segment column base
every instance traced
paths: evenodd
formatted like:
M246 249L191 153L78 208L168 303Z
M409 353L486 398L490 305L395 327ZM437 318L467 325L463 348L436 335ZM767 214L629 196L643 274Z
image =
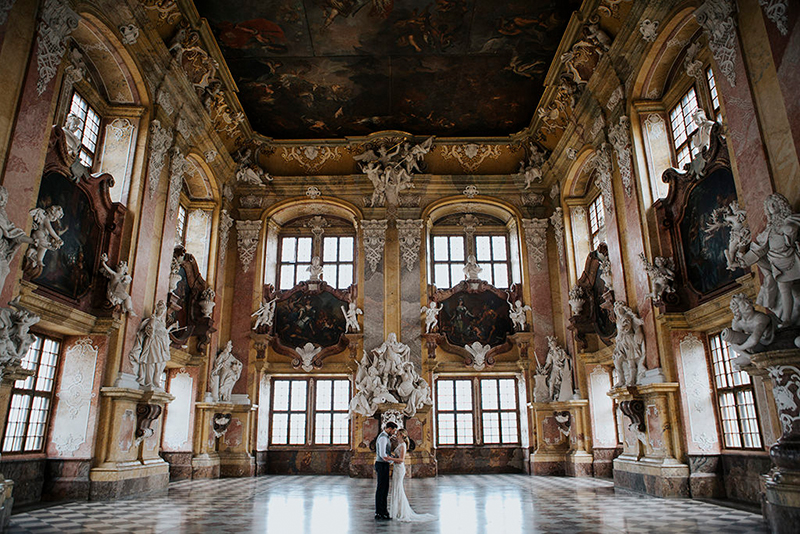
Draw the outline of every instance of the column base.
M219 477L251 477L255 475L255 458L248 453L229 451L219 452Z
M593 461L593 476L597 478L613 478L613 462L618 450L617 448L595 448L592 449Z
M725 498L725 492L723 484L721 458L719 455L707 455L703 456L689 456L690 476L689 484L692 498Z
M690 498L689 483L689 469L687 465L676 463L667 463L662 459L652 459L644 458L637 460L622 455L613 461L614 470L613 475L615 486L619 488L664 498Z
M191 467L192 465L192 479L199 479L220 478L220 459L216 452L199 455L192 458Z
M530 467L529 471L531 475L551 476L566 475L567 451L560 452L556 451L545 452L537 451L530 455L529 463Z
M186 480L192 478L192 452L169 452L165 451L160 454L169 464L170 481Z
M348 473L351 478L375 478L375 473L374 467L375 461L375 452L354 452L354 453L350 461Z
M795 533L800 523L800 472L775 471L765 475L766 489L765 493L764 512L765 518L769 524L772 532L776 534Z
M593 477L593 456L584 451L574 451L567 454L565 466L565 475L573 477Z
M78 459L74 460L62 459L48 459L45 464L44 481L42 492L42 501L88 500L90 492L90 482L89 475L91 467L91 460L87 459L82 460Z
M159 461L151 461L146 464L140 462L120 463L113 465L105 465L92 469L90 473L89 500L113 500L132 495L161 491L165 491L169 483L169 464L161 460Z

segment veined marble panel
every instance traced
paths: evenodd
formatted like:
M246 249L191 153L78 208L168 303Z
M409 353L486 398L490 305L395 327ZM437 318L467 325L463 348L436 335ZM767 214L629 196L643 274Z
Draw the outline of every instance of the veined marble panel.
M710 385L709 372L703 343L694 334L689 334L680 341L681 366L685 387L686 403L689 421L688 454L703 454L716 453L720 452L715 412Z

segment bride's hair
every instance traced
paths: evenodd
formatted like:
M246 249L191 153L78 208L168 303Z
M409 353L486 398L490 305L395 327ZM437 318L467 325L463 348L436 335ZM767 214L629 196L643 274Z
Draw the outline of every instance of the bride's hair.
M407 449L408 448L410 444L407 430L403 428L403 429L398 429L397 434L403 441L406 445Z

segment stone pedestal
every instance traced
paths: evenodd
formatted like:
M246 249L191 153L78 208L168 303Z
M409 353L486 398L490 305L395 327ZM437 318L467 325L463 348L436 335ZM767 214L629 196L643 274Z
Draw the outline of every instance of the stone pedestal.
M97 452L98 465L90 471L90 500L118 499L125 496L166 489L169 482L169 465L159 455L162 432L161 428L163 408L175 398L163 391L146 391L122 387L106 387L101 389L101 413L106 414L103 420Z
M793 348L784 350L775 350L756 354L751 357L752 364L741 367L750 374L764 376L770 379L773 389L773 395L781 425L782 435L770 449L770 455L774 468L765 476L765 485L764 515L774 533L795 533L800 523L800 349ZM778 344L778 335L773 346Z
M198 415L199 446L195 455L192 459L192 478L250 477L255 475L255 459L250 452L250 443L251 419L254 415L255 409L251 404L241 404L204 402L196 404Z
M675 459L679 456L678 443L675 434L678 428L676 405L677 383L658 383L646 385L613 389L609 394L616 402L623 416L621 423L624 428L623 453L613 461L615 486L660 497L689 497L689 467Z
M562 402L536 403L532 404L536 437L535 450L530 456L528 472L533 475L592 476L593 456L586 451L586 437L588 400L581 399Z

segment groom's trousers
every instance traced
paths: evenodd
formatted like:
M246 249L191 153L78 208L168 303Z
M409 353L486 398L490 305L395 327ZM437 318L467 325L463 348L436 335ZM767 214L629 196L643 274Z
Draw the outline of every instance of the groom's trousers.
M377 475L377 488L375 496L375 511L376 515L384 515L388 516L387 500L388 496L390 480L389 476L390 464L387 462L375 462L375 468Z

